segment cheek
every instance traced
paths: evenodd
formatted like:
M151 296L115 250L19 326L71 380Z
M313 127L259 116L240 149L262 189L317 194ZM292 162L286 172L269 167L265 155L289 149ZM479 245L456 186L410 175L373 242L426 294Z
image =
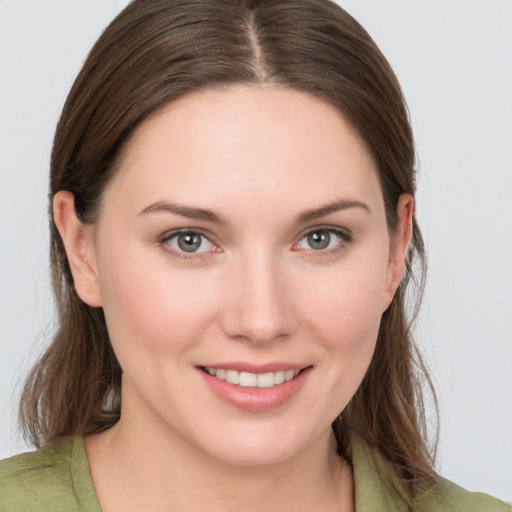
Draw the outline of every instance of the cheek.
M215 314L215 299L211 288L185 271L171 272L168 266L159 262L142 261L127 257L113 265L106 265L102 274L106 277L100 282L108 328L114 349L121 361L123 354L133 357L139 357L144 352L155 355L171 350L178 352L185 346L190 346L198 342L211 319Z
M316 286L310 288L315 291L309 295L305 309L309 310L310 334L322 342L324 349L322 362L328 373L329 391L326 396L334 399L331 412L336 415L345 407L361 383L373 356L382 315L382 301L385 294L386 272L386 260L368 262L361 258L334 269L328 280L316 281Z
M330 334L326 337L336 346L342 344L357 349L359 345L369 339L375 341L382 314L382 303L386 293L386 266L384 260L370 265L363 260L354 263L350 262L341 268L334 269L328 278L316 283L312 282L310 288L313 292L307 297L307 307L311 312L311 317L318 320L318 324Z

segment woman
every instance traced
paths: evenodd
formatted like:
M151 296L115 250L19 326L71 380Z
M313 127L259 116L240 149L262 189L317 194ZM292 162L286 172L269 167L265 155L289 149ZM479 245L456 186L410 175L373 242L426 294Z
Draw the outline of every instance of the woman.
M5 510L141 510L196 510L206 503L209 510L270 510L280 508L298 510L508 510L506 506L484 495L473 495L436 476L425 438L420 380L429 378L414 350L405 313L405 294L415 262L425 260L421 237L414 215L414 146L401 90L387 63L365 31L339 7L327 1L186 1L140 0L132 2L110 25L94 47L70 93L56 133L51 168L52 260L60 323L53 343L30 375L23 397L22 416L27 433L40 451L3 462L1 505Z

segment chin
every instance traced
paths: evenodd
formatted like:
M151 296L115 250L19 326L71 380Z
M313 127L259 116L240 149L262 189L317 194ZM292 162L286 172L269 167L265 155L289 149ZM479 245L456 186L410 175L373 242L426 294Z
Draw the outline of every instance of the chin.
M308 448L307 437L298 433L294 434L287 429L275 429L261 425L258 427L254 425L244 431L236 428L221 432L217 439L210 438L207 447L203 440L203 449L213 458L230 465L241 466L258 466L278 464L294 458Z

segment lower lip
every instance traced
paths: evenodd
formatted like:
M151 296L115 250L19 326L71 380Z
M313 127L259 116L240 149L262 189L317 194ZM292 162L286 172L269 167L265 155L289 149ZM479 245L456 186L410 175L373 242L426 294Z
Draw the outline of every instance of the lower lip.
M313 367L308 367L300 372L295 378L270 388L245 387L232 384L212 376L200 369L198 369L201 375L217 396L230 405L239 409L250 412L263 412L275 409L283 405L294 397L300 390L305 383Z

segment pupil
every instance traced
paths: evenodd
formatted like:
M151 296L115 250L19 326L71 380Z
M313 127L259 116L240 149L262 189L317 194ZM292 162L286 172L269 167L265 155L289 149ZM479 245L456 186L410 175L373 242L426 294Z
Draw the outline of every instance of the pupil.
M308 237L308 242L311 248L318 250L324 249L329 246L330 240L330 234L326 231L318 231L320 232L311 233Z
M183 234L178 237L178 244L181 250L185 251L190 253L196 251L200 247L201 243L201 239L200 235L195 234L191 233L186 233L188 234Z

